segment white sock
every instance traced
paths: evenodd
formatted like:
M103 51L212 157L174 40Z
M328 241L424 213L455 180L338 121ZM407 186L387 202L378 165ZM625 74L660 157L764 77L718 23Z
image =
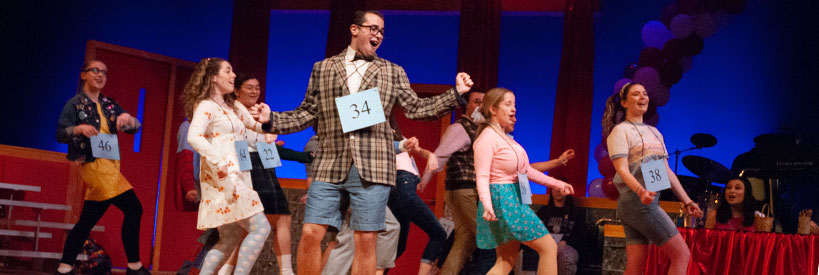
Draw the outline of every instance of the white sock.
M67 273L73 270L71 265L64 264L60 264L57 271L60 273Z
M220 275L230 275L232 274L234 269L234 265L231 265L226 263L220 268L217 274Z
M137 262L133 263L128 263L127 265L129 269L134 270L139 270L143 266L141 262Z
M288 255L282 255L281 258L281 262L279 262L279 266L281 267L281 271L282 275L294 275L293 271L292 270L292 265L291 254L286 254Z

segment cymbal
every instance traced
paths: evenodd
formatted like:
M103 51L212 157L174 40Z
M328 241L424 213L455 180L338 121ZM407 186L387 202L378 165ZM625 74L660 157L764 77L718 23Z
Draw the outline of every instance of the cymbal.
M710 159L698 156L689 155L684 157L682 161L685 167L694 174L710 182L725 183L732 178L732 174L728 168Z
M690 139L691 143L698 147L703 148L712 147L717 144L717 139L713 136L709 134L703 133L699 133L692 135Z

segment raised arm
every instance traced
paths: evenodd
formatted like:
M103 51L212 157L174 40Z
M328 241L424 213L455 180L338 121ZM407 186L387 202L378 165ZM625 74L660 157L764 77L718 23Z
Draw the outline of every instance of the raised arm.
M409 81L404 70L400 66L396 66L395 70L397 82L395 83L398 94L398 102L405 110L405 117L416 120L434 120L442 116L455 107L465 105L467 101L460 96L471 88L471 83L467 89L466 84L460 84L440 95L426 98L418 98L415 92L411 89ZM472 82L465 73L461 73L456 77L456 81L465 81Z
M319 84L321 76L320 70L320 66L330 66L321 62L316 62L313 67L304 99L298 107L291 111L279 112L270 112L266 106L257 105L251 108L251 114L258 118L260 122L264 123L262 127L264 131L279 134L287 134L297 132L303 130L312 125L317 116L320 90L319 89Z

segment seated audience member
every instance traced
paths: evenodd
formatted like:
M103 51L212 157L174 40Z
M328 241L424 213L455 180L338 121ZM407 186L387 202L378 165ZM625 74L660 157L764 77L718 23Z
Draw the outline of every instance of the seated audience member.
M751 194L751 183L746 179L735 178L728 181L718 203L716 210L708 213L706 220L706 228L713 229L744 231L750 232L754 231L754 211L757 210L756 203Z
M562 275L567 274L574 275L577 271L579 256L577 249L583 247L582 243L585 237L585 213L582 209L575 207L572 196L568 195L561 189L550 188L550 197L547 205L542 207L537 211L537 215L558 243L557 257L558 273ZM539 257L535 251L527 247L523 247L523 275L536 274Z

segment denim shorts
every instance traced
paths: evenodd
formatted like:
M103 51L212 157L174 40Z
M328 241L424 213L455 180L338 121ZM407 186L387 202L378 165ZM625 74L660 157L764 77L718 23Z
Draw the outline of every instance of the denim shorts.
M648 205L642 204L637 194L629 190L620 194L618 201L617 212L617 216L623 223L624 230L627 245L647 245L651 242L659 246L663 245L674 236L679 233L675 225L671 220L669 216L659 205L659 196L656 196L654 201Z
M322 224L340 228L344 217L339 210L343 200L349 198L351 214L350 227L357 231L379 231L385 229L385 213L391 186L362 182L355 166L353 164L345 181L338 183L330 183L318 181L312 182L307 193L307 199L304 218L304 223Z

